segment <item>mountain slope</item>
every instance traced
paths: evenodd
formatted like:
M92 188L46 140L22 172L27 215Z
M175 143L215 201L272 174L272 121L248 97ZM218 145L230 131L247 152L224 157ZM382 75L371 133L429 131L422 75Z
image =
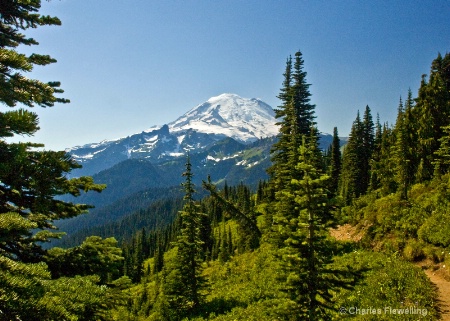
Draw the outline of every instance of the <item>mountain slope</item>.
M258 99L247 99L234 94L223 94L216 97L212 97L208 101L197 106L174 121L161 127L156 126L142 132L122 138L74 147L66 150L84 167L73 172L74 176L87 175L92 175L110 167L124 160L132 158L145 159L155 164L174 159L183 155L187 152L194 154L206 150L225 138L232 138L238 142L245 144L253 142L259 139L276 135L279 130L275 124L274 112L271 107Z
M234 94L223 94L216 97L212 97L206 102L197 106L173 122L169 123L169 127L172 132L182 132L189 129L193 129L199 132L210 134L223 135L244 143L253 142L260 138L274 136L278 133L278 128L275 124L274 111L270 106L258 99L246 99Z
M106 184L106 189L99 193L89 193L83 194L78 197L67 197L69 201L93 205L97 207L101 207L112 203L116 200L146 189L151 188L167 187L173 185L161 175L162 173L149 162L141 159L130 159L121 162L113 166L94 175L93 178L96 183L102 184Z

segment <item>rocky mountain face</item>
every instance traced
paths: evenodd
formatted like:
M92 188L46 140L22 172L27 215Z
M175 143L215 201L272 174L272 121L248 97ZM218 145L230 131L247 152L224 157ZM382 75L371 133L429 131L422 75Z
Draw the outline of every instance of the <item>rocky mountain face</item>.
M74 147L66 150L84 167L72 174L77 175L92 175L115 165L127 159L145 159L154 164L158 164L172 160L184 155L188 152L192 155L210 149L215 145L227 138L231 138L235 145L247 145L260 139L275 136L278 132L278 128L275 124L274 112L270 106L258 99L247 99L234 94L222 94L207 101L195 107L171 123L161 126L155 126L141 132L127 137Z

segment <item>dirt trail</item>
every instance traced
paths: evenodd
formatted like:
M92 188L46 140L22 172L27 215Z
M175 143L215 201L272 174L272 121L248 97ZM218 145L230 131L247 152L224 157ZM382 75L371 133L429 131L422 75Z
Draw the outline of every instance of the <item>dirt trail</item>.
M426 269L424 271L428 277L435 286L438 294L438 304L441 314L441 319L439 320L446 321L450 321L450 282L445 279L444 275L443 270L438 270Z
M438 305L441 315L440 320L445 321L450 321L450 283L445 277L445 271L437 265L427 264L426 262L422 262L417 264L419 266L423 269L425 273L436 288L438 296ZM330 234L334 237L339 240L346 241L358 241L362 238L363 234L362 232L358 232L356 228L348 224L346 224L338 227L338 228L330 230Z

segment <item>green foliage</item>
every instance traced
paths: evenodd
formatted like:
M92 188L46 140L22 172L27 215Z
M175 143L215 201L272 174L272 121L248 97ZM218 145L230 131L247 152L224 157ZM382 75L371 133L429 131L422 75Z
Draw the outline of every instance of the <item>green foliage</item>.
M42 2L38 0L23 2L8 0L3 2L0 11L0 20L2 25L0 41L0 102L8 106L13 107L19 103L31 107L35 105L46 107L51 107L57 102L68 102L66 99L58 98L53 94L62 92L59 88L59 82L54 82L44 83L38 80L25 77L23 73L30 73L35 65L45 66L56 62L56 60L47 55L33 54L29 56L17 52L16 49L21 45L39 45L35 39L27 37L22 31L47 25L60 25L61 23L57 17L43 16L38 13Z
M52 274L52 278L58 278L63 276L72 277L78 275L96 275L100 277L100 283L104 284L111 281L119 276L122 265L124 260L121 249L117 245L117 241L113 238L103 239L97 236L90 236L80 246L66 250L59 248L53 248L48 251L46 257L46 261Z
M330 191L336 195L338 191L339 180L341 173L342 163L340 147L340 139L339 139L337 127L334 127L333 132L333 139L330 152L331 154L330 167L329 171L331 179L330 180Z
M235 256L228 262L224 264L217 262L211 262L204 272L210 283L210 294L207 296L204 308L209 315L218 315L226 313L228 319L228 311L233 310L229 316L240 317L240 319L245 319L254 313L253 318L270 315L273 315L269 301L273 303L279 294L280 284L277 278L279 275L279 262L275 259L273 249L270 245L264 244L261 248L253 252L249 252ZM266 301L264 311L256 312L253 306ZM268 318L260 318L263 320Z
M448 247L450 244L450 216L449 209L450 209L447 205L446 207L440 207L434 211L432 215L428 218L420 228L418 232L418 236L423 240L434 245L444 247Z
M393 253L400 253L408 260L413 261L428 258L435 262L442 262L445 258L444 253L450 244L450 231L446 223L449 219L450 205L450 192L448 188L449 175L443 175L426 184L413 184L408 193L408 200L404 200L401 192L378 198L377 192L373 192L355 200L352 206L348 206L343 210L351 219L354 224L358 224L360 229L365 232L362 242L365 246Z
M375 150L375 139L374 126L369 106L366 106L362 121L358 110L356 120L353 122L348 143L344 149L342 165L342 173L340 185L340 194L348 204L352 198L356 198L362 195L368 190L371 180L371 174L370 169L372 156Z
M339 266L351 265L355 273L361 272L362 276L355 288L349 291L344 290L336 295L336 305L341 307L342 311L335 316L337 320L345 319L360 320L436 320L437 312L435 306L436 295L433 286L421 269L401 260L397 257L391 257L384 254L365 251L356 251L335 259L334 265ZM402 310L407 309L409 314L404 313L400 314L394 310Z
M443 136L439 139L440 145L439 149L435 152L436 158L434 162L434 167L435 165L434 171L435 175L441 175L445 174L449 172L450 164L450 126L442 126Z
M423 247L424 249L424 244L420 242L415 239L410 239L406 244L403 250L403 256L406 260L411 261L418 261L424 258L425 253L424 252Z
M181 226L180 234L174 244L177 248L177 255L174 261L174 265L170 268L166 264L164 276L162 282L162 291L164 298L159 298L160 302L167 302L169 315L163 319L172 320L177 320L194 312L198 309L202 301L201 291L205 289L205 284L201 272L202 268L201 261L203 257L202 248L202 242L200 238L200 232L201 214L193 197L195 192L192 177L191 165L189 155L186 164L186 170L183 174L186 180L183 185L185 192L184 200L185 204L182 211L180 212Z
M26 321L43 320L110 320L108 311L114 306L123 305L124 298L122 294L123 285L119 292L113 288L98 285L99 278L95 276L69 278L65 277L52 280L45 264L43 263L28 264L17 262L0 255L0 320L14 320L18 319ZM117 286L118 282L112 285Z
M310 103L310 98L309 85L306 80L307 73L303 70L304 60L303 62L302 54L299 50L295 55L294 65L292 67L292 58L287 59L285 77L281 91L278 97L282 100L282 105L275 109L275 117L279 119L280 131L277 142L273 144L271 152L272 165L267 170L270 176L271 182L277 189L281 189L289 182L291 178L297 178L295 174L295 166L298 160L298 149L302 140L302 136L310 137L311 132L314 132L311 142L317 143L318 132L312 130L315 126L315 117L314 113L315 105Z
M31 136L39 129L37 114L23 109L0 112L0 313L1 320L108 320L107 311L110 300L108 287L98 285L100 279L96 276L64 277L53 279L44 261L45 252L40 245L54 238L60 238L62 233L55 233L53 222L60 219L71 218L83 213L91 206L62 201L56 197L66 194L77 196L90 190L101 191L105 186L94 183L92 177L81 177L69 179L67 174L80 166L65 151L49 151L38 149L44 145L29 143L8 143L5 138L17 135ZM37 41L25 35L25 30L46 25L59 25L60 21L57 17L42 16L39 12L41 0L21 1L6 0L0 4L0 103L9 107L20 105L28 107L38 106L51 108L56 102L65 103L69 101L56 96L64 91L59 89L59 82L46 83L25 76L37 65L44 66L57 61L47 55L33 54L27 56L16 51L24 45L38 45ZM91 265L97 272L103 272L108 263L100 260L97 265ZM85 252L80 254L79 261L86 259ZM118 255L108 249L108 255ZM90 239L91 247L95 243L94 239Z
M417 180L421 182L431 179L434 172L434 161L435 157L434 153L439 149L439 144L444 136L444 128L449 125L450 105L450 75L448 71L450 64L450 54L448 53L443 57L439 54L437 58L432 62L430 74L428 82L423 75L421 84L413 113L417 121L418 146L417 151L419 159L419 163L417 175Z
M331 291L347 286L340 276L344 271L330 270L328 266L332 260L332 247L326 240L327 228L333 225L334 219L332 214L331 203L328 197L326 188L328 185L329 177L320 172L315 166L315 152L305 144L305 138L303 144L299 150L300 158L296 168L302 175L301 179L292 179L292 188L288 185L286 189L277 191L275 208L277 212L274 216L275 226L280 236L284 241L277 254L281 261L283 274L280 280L283 284L283 289L290 300L285 309L280 311L281 315L292 313L291 320L310 320L329 319L329 310L333 309L331 301L332 296ZM293 214L283 210L285 203L293 202L296 206Z

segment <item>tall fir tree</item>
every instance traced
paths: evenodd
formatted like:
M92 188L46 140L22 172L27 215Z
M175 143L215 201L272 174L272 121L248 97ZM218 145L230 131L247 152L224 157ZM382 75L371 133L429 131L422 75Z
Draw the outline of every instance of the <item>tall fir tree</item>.
M18 52L25 46L39 45L35 39L26 35L26 31L30 28L61 25L61 21L56 17L40 15L41 0L24 1L4 0L0 6L0 104L13 108L21 105L26 107L0 112L0 300L1 318L7 320L63 320L87 318L89 313L92 318L100 318L99 313L105 306L107 288L96 285L98 277L78 277L50 280L51 274L44 262L46 252L41 245L53 238L59 238L62 233L55 233L54 221L74 217L87 211L88 205L65 202L56 197L68 194L77 196L90 190L101 191L105 186L94 184L91 177L68 178L69 171L80 167L65 151L54 151L42 150L42 144L8 142L7 138L18 135L33 136L40 127L37 114L24 108L36 106L51 107L58 103L70 102L58 95L64 92L59 88L60 83L56 81L44 82L27 76L35 66L47 66L57 61L48 55L34 53L29 55ZM66 288L79 288L76 296Z
M370 163L374 150L375 138L375 134L374 130L375 128L372 117L370 107L367 105L364 112L362 123L362 127L363 135L362 140L361 163L362 168L361 171L362 176L360 177L361 181L361 188L363 194L368 190L370 183Z
M343 173L341 179L340 193L347 203L353 198L358 197L367 192L371 183L371 166L372 158L375 148L375 127L372 118L369 106L366 106L362 121L358 110L357 116L352 126L349 139L343 155Z
M396 165L396 173L395 178L400 190L400 194L403 199L407 199L407 192L408 188L407 177L407 161L406 157L407 151L407 147L405 143L406 137L407 136L405 122L405 113L402 99L400 98L397 114L395 129L394 128L395 142L393 154L393 160Z
M290 106L292 99L291 95L292 77L292 59L290 56L287 60L285 69L283 85L278 96L282 104L275 110L275 118L279 120L276 125L280 126L278 140L272 147L271 154L272 152L272 161L273 165L267 170L272 179L270 180L274 182L276 178L275 175L278 175L277 180L281 180L280 173L288 171L288 159L290 140L292 121L292 112ZM279 184L282 182L276 182Z
M310 103L310 94L309 90L310 84L307 83L306 78L307 74L304 70L304 63L302 54L299 50L295 55L294 65L292 67L292 57L287 60L283 86L278 97L283 104L275 111L275 117L281 120L277 123L280 127L278 140L273 146L271 152L272 166L268 168L268 172L271 177L271 183L276 186L275 189L279 188L288 183L291 177L295 175L295 164L298 159L298 149L301 143L302 135L309 138L315 125L315 105ZM311 138L316 144L318 141L318 131L314 130L315 136Z
M417 120L414 115L415 104L412 95L411 89L409 89L406 101L405 100L404 125L405 137L404 142L406 146L405 151L406 163L406 167L407 183L410 187L415 181L415 176L417 172L418 165L417 148L418 137L417 128Z
M362 165L363 158L362 155L364 147L363 146L363 125L358 111L355 121L353 122L349 138L343 154L343 165L340 188L340 193L346 202L349 203L352 198L359 197L364 192L361 178L364 167Z
M423 75L416 103L414 110L414 115L417 120L417 124L416 129L418 137L418 147L417 149L419 157L416 179L419 181L429 180L432 176L434 171L434 153L439 149L439 141L444 134L443 127L450 125L450 61L450 54L448 53L443 57L439 54L437 58L432 62L430 75L427 83L426 75Z
M296 118L295 120L297 129L297 140L298 144L297 149L301 143L301 137L303 136L307 137L311 132L311 128L315 127L315 105L310 102L311 94L309 90L310 84L307 83L306 78L307 74L304 70L304 62L301 51L295 52L295 57L293 75L292 95L294 106L294 114ZM316 134L318 138L318 132Z
M195 188L192 180L193 176L192 171L192 167L189 156L187 155L186 170L183 174L185 181L183 185L185 192L184 200L185 204L180 214L181 220L181 230L176 242L173 243L177 248L177 255L174 267L170 274L173 278L167 277L165 281L164 294L168 300L170 308L179 317L186 316L196 311L199 307L202 300L201 290L205 287L204 277L200 274L202 270L203 244L200 237L201 217L202 216L194 199Z
M396 124L392 134L395 136L395 142L393 146L392 157L393 157L392 161L395 167L395 179L397 183L400 194L403 199L407 199L409 187L414 183L414 177L416 170L415 147L417 143L415 140L415 134L413 120L412 116L413 102L411 90L409 90L407 99L404 107L401 98L400 100Z
M381 156L382 132L382 126L380 122L380 118L378 112L375 127L374 148L372 156L370 163L370 183L369 188L371 191L376 190L380 187L380 182L379 171L379 167Z
M341 171L342 163L340 147L340 140L338 135L338 131L337 127L334 127L333 132L333 138L331 146L330 157L330 167L329 165L330 171L330 191L335 195L337 194L339 182Z
M297 206L292 216L288 218L279 210L274 218L278 224L278 230L284 240L283 244L278 250L278 254L282 261L283 273L283 289L286 293L289 300L281 314L289 315L289 320L331 320L330 310L333 310L332 301L332 292L346 286L339 276L340 272L327 268L332 261L333 252L326 239L328 228L334 224L334 218L332 213L327 189L329 176L322 173L320 169L315 166L315 153L309 149L303 138L303 143L299 150L299 161L296 167L303 174L301 180L293 179L291 183L293 187L277 192L294 201Z
M314 113L315 105L310 103L310 98L309 85L306 80L307 73L303 69L304 62L300 50L295 55L294 67L292 64L292 58L288 59L286 66L285 78L283 83L283 87L279 96L283 103L276 112L276 116L279 120L280 129L277 142L273 146L271 152L272 165L267 170L270 176L269 187L275 196L275 202L271 202L266 209L265 216L269 231L273 221L272 217L276 211L282 211L284 216L288 219L292 214L296 206L292 199L286 199L283 193L276 193L279 191L294 187L290 183L292 179L301 179L302 172L298 171L296 167L299 155L298 151L304 136L307 140L307 144L319 154L318 143L318 133L314 121L315 117ZM279 233L275 233L267 237L276 244L281 245L282 241ZM278 204L274 208L273 204Z

